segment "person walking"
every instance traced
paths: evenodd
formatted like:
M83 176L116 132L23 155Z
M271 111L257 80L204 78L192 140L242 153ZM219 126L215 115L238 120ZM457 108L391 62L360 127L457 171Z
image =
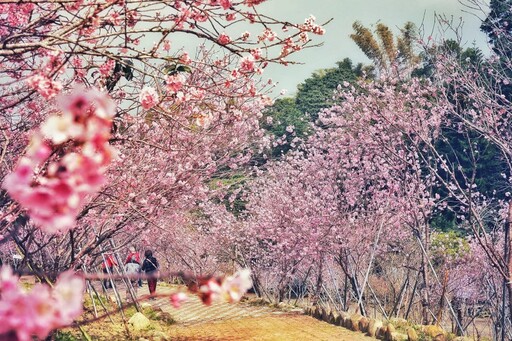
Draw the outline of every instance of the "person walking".
M150 294L152 296L155 294L156 290L157 279L158 273L158 269L159 265L151 250L146 250L144 254L145 258L143 262L141 270L144 271L147 276L148 285Z
M112 275L113 273L113 268L118 265L114 258L114 255L111 253L107 253L105 254L104 255L104 260L102 264L103 273L107 275ZM112 284L111 279L107 278L105 278L103 282L103 285L105 289L112 288Z
M129 249L129 254L128 254L124 264L124 269L125 273L129 276L129 280L134 291L135 296L137 295L138 283L137 285L138 278L136 278L140 271L141 266L140 265L140 256L133 245ZM126 291L126 300L129 301L131 297L130 294L129 286L127 286Z

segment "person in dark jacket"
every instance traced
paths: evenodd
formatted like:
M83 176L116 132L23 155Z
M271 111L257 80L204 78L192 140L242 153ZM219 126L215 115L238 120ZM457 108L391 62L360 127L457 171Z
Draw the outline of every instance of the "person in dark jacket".
M159 265L151 250L146 250L144 254L145 258L143 262L141 270L149 277L147 278L150 295L154 295L156 290L157 278L158 269Z

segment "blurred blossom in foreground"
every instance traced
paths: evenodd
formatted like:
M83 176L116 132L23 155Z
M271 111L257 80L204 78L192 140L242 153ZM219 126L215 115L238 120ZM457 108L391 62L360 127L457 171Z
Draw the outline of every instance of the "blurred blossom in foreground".
M207 277L199 279L197 286L188 287L190 291L198 294L204 304L209 305L214 301L219 299L223 299L231 303L239 301L248 290L252 287L251 273L249 269L244 269L239 271L232 276L224 277L226 278L218 277Z
M60 275L53 289L44 284L36 283L30 291L25 290L9 267L1 267L0 272L0 341L15 335L18 341L29 341L35 336L40 339L45 339L52 330L66 326L72 323L74 319L82 313L83 295L85 284L84 280L70 270Z
M97 90L78 87L73 91L58 98L58 106L60 113L49 116L41 125L41 129L33 134L25 155L21 157L12 173L7 175L2 185L19 204L28 211L31 219L34 223L48 233L64 232L76 225L76 218L88 197L100 189L104 182L104 173L116 153L109 143L112 121L117 109L108 95Z

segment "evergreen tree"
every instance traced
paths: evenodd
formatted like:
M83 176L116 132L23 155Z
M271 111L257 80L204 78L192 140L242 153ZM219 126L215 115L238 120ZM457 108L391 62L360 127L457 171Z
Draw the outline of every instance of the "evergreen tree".
M306 136L309 130L309 117L299 110L296 105L294 98L285 98L276 100L273 106L267 109L264 115L262 126L264 128L275 137L276 144L272 150L272 156L275 158L285 153L294 146L294 139L297 137L302 138Z
M357 78L362 76L362 64L359 64L354 67L352 62L349 58L345 58L342 62L337 62L337 68L325 69L316 72L302 83L298 85L298 90L295 101L298 110L305 114L309 114L310 120L314 122L318 117L318 112L322 109L327 108L333 105L333 93L339 85L345 82L354 83Z
M491 0L490 5L490 11L487 17L480 27L481 30L486 33L494 51L499 58L499 60L494 67L500 74L504 75L508 78L511 78L512 74L512 17L512 0ZM512 84L502 84L500 90L505 95L508 100L512 99Z
M331 107L334 103L333 98L334 92L340 84L344 84L345 82L354 83L363 73L363 67L361 63L354 67L352 62L348 57L337 63L337 67L328 69L323 69L316 72L302 83L298 85L298 91L295 97L284 98L276 100L273 106L266 109L261 123L262 127L274 136L274 144L271 155L274 158L279 157L287 152L296 146L297 138L303 138L307 136L310 130L310 124L315 123L318 118L318 113L323 109ZM253 164L261 164L266 162L259 153L253 159Z
M490 11L487 17L480 27L482 31L486 33L489 39L489 41L493 46L494 50L500 55L506 56L507 58L511 58L512 48L512 42L510 36L512 32L512 0L491 0L490 5Z

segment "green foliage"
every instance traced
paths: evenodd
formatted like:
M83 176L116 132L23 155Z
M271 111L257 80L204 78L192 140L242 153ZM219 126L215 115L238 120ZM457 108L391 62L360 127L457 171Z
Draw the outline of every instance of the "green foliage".
M155 309L152 307L143 307L141 313L151 321L159 321L167 325L171 325L176 323L176 322L168 312L164 312L159 308ZM135 307L129 307L124 313L128 316L133 316L136 312L136 311Z
M408 60L416 62L418 59L418 55L415 54L413 46L414 46L414 41L416 38L416 29L415 25L411 22L406 22L402 30L401 31L401 35L397 37L398 58L405 60Z
M182 72L192 73L192 69L189 66L177 64L168 64L164 66L162 70L164 74L168 75L172 75Z
M228 175L230 176L222 177L213 177L209 183L209 188L212 189L217 189L220 187L225 187L238 186L245 183L246 179L246 175L243 173L236 173L232 174Z
M448 182L455 180L468 193L477 191L489 200L496 199L504 199L507 183L502 174L508 175L506 162L498 148L488 140L481 137L478 133L458 130L455 117L452 126L443 128L439 138L436 142L436 149L447 162L449 168L453 173L456 179L451 179L451 175L440 167L437 172ZM480 71L481 77L490 77L486 70L489 65L480 49L474 47L463 49L456 40L446 40L442 45L433 47L429 52L422 54L423 62L422 67L415 70L412 76L428 78L435 73L435 59L438 54L448 55L457 60L461 67ZM447 188L439 188L435 190L442 200L447 203L448 209L435 213L430 222L433 229L440 231L446 231L458 230L458 225L462 222L461 217L470 218L465 208L460 207L460 202L450 197ZM460 111L472 106L470 97L456 89L450 83L446 83L449 100L456 104ZM494 82L490 78L488 82Z
M355 21L352 26L355 32L349 36L357 45L366 56L376 64L381 65L383 60L383 54L380 47L375 38L372 32L367 28L363 26L360 22Z
M437 55L441 54L449 55L458 60L461 66L466 67L471 67L480 68L484 63L484 56L482 52L479 48L473 47L463 49L457 41L449 39L444 41L442 45L432 47L428 50L420 53L419 57L420 61L418 66L412 72L411 77L428 78L434 74ZM481 74L486 75L483 71Z
M61 331L59 330L53 335L53 339L56 341L76 341L80 340L80 339L76 337L70 332Z
M212 189L217 189L220 187L227 188L226 194L222 200L219 199L219 203L222 202L226 207L230 211L236 216L239 216L245 210L247 202L243 200L241 196L242 190L247 182L247 178L246 174L242 173L235 173L225 177L215 177L210 181L209 186ZM196 212L197 215L201 212Z
M446 232L453 231L457 229L457 221L455 213L451 211L446 210L434 215L431 219L430 223L430 227L434 230Z
M439 265L443 264L447 260L455 260L463 257L470 252L469 244L467 240L454 231L445 232L433 233L431 239L431 249L433 257L434 264Z
M438 173L449 182L455 180L466 192L477 192L490 200L505 199L506 191L508 187L506 178L502 174L508 175L508 168L505 160L497 147L487 140L475 133L461 132L445 128L442 132L442 137L436 143L436 148L446 161L454 175L455 179L439 166ZM435 190L441 199L447 203L448 209L434 215L431 221L431 225L435 230L446 231L457 230L458 224L462 222L461 218L470 219L466 209L461 207L459 201L450 197L448 189L442 187Z
M99 307L101 307L101 304L107 305L112 307L116 307L112 303L109 298L104 295L99 294L99 297L95 295L94 294L92 298L94 301L94 305L93 302L90 296L88 296L88 295L84 297L84 309L93 311L92 310L94 306Z
M277 146L272 150L272 157L278 157L287 152L291 147L292 140L296 137L302 138L306 136L310 130L309 123L309 118L302 112L298 109L293 98L284 98L276 100L273 106L268 108L265 112L261 123L262 127L277 138L284 138L285 143ZM293 127L293 132L287 131L287 127Z
M295 142L296 138L303 139L307 137L311 130L311 123L315 123L318 118L318 114L322 109L330 107L335 103L333 99L334 93L338 86L345 82L354 83L363 73L363 67L361 63L354 67L350 59L346 58L342 61L337 63L337 67L333 68L320 70L314 73L302 83L298 85L297 95L293 98L284 98L276 100L274 104L265 110L263 117L261 121L261 126L281 142L274 147L273 146L271 158L276 158L286 153L291 149L295 147ZM265 162L260 155L254 158L253 163L260 164Z
M363 65L359 64L354 67L350 58L346 58L342 61L337 63L337 67L335 68L321 70L316 72L302 83L298 85L298 90L295 101L296 107L303 114L309 114L310 120L314 122L318 117L318 112L322 109L330 107L334 104L333 93L337 86L346 82L352 83L362 76Z
M126 59L121 61L116 61L114 69L112 73L106 80L105 86L108 92L112 92L122 75L125 79L129 81L133 79L133 61Z
M503 193L499 189L506 189L506 180L501 177L499 173L505 173L507 167L497 147L487 140L474 134L446 130L443 132L444 138L438 141L437 145L438 149L454 167L454 171L457 178L457 182L469 189L470 186L475 185L479 192L488 197L498 196L503 199Z
M512 0L491 0L490 5L490 11L487 17L480 27L483 32L486 33L494 51L499 58L499 61L495 62L493 66L496 70L498 74L504 75L509 81L512 77L512 71L510 65L510 61L512 57ZM512 84L501 84L500 89L501 93L506 96L507 100L512 99Z

